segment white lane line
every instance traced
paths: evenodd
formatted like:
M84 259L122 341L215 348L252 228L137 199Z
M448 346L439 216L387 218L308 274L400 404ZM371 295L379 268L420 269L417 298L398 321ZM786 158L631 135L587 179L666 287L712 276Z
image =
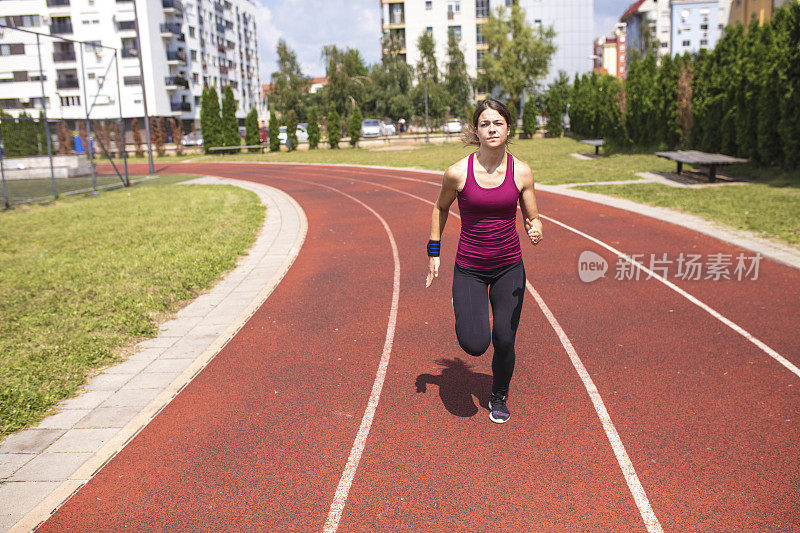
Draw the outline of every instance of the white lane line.
M602 241L566 224L545 215L540 216L597 244L629 262L639 269L661 282L716 318L759 348L798 377L800 377L800 369L765 343L708 305L645 266L638 261Z
M526 279L526 287L534 298L553 329L555 330L562 344L585 387L602 424L605 433L610 443L619 465L649 533L662 533L663 529L652 508L637 474L606 408L599 392L568 337L542 298Z
M526 286L557 335L579 376L594 406L630 491L639 510L647 529L648 533L663 533L663 529L653 511L644 489L607 410L599 392L568 337L542 298L526 278ZM430 200L381 184L350 177L346 179L379 186L411 197L429 204L434 205ZM451 212L454 216L460 219L459 215Z
M755 336L702 301L663 277L649 269L639 262L612 246L575 228L546 215L540 214L541 217L591 241L608 250L637 267L687 299L742 336L798 377L800 377L800 369L790 361ZM398 179L422 183L439 187L439 183L419 179L404 177ZM388 174L379 174L375 175L394 177Z
M304 182L332 190L360 204L378 218L387 233L391 245L394 262L394 272L392 298L384 346L376 375L365 411L343 472L338 483L323 531L325 533L333 533L337 531L340 519L355 475L360 461L379 401L386 375L394 337L399 303L400 283L400 267L399 254L395 239L387 223L376 211L360 200L338 189L318 183Z

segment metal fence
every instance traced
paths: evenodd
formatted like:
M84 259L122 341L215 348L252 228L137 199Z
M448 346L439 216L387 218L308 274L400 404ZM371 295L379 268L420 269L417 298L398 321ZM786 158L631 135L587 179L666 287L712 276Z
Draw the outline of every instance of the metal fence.
M0 24L0 32L12 36L16 46L22 45L23 56L38 67L38 76L16 81L26 83L26 94L0 113L0 180L2 184L3 203L6 209L13 205L57 198L62 195L93 192L112 187L129 186L129 180L125 142L125 125L122 115L118 50L95 42L81 41ZM79 119L69 119L77 128L77 132L67 129L67 120L47 115L53 108L47 104L57 96L63 100L57 91L64 88L81 89L82 110ZM77 62L76 77L56 78L56 94L48 94L45 87L46 73L43 68L42 57L52 49L53 61ZM104 120L97 117L96 109L100 95L107 95L109 91L116 92L118 116ZM95 52L99 64L104 70L102 76L94 76L97 86L93 93L89 94L85 63L85 55ZM98 163L110 163L109 171L98 172ZM118 165L113 159L114 151L122 158L124 164ZM11 116L7 111L18 111L16 116Z

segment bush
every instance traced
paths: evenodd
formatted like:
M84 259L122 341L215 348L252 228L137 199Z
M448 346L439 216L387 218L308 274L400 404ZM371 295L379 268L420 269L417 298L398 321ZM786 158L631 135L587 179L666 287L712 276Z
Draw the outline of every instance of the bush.
M327 135L329 144L332 149L339 149L338 145L341 138L341 125L339 116L333 104L331 104L327 119Z
M359 106L355 104L353 112L350 118L348 131L349 137L349 143L352 147L356 147L357 144L360 137L360 132L362 119L362 115Z
M279 123L277 115L275 111L274 105L270 105L270 118L268 128L268 132L270 151L280 151L279 127Z
M523 127L523 132L528 138L532 138L536 132L538 126L537 121L536 104L533 97L530 97L525 103L523 107L523 116L522 118L523 122L522 129Z
M312 107L309 113L307 134L308 132L309 149L316 149L318 145L320 138L320 131L316 107Z
M511 116L511 124L509 124L509 139L513 139L516 134L516 127L518 114L517 111L517 105L513 100L509 100L506 102L506 106Z
M137 157L143 157L144 153L142 147L142 139L141 132L139 126L139 120L136 116L132 120L132 132L133 140L135 147L135 152Z
M183 137L183 131L182 126L180 121L174 118L170 118L170 125L172 133L172 138L174 143L176 147L176 155L182 155L183 151L183 147L182 143Z
M290 110L287 114L287 122L286 126L287 130L287 147L289 151L297 150L297 145L298 143L296 131L297 131L298 117L294 110Z
M229 151L231 153L235 153L239 152L238 146L241 146L241 138L239 134L238 123L236 116L237 103L230 85L226 85L223 93L221 114L222 136L222 146L238 147Z
M223 146L222 128L219 99L216 89L213 86L204 88L201 100L201 105L200 118L204 149L206 153L209 153L211 147L216 147Z

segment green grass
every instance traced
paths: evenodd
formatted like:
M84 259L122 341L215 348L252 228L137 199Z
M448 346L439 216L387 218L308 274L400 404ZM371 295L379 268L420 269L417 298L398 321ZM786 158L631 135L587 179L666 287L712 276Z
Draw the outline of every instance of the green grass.
M638 179L634 173L644 171L665 171L672 168L673 163L652 155L633 155L617 154L588 161L581 161L570 157L571 153L593 153L594 148L569 138L515 140L509 149L513 154L531 165L537 182L545 184L556 184L595 181L605 181ZM454 162L474 150L459 143L451 143L442 145L423 145L405 150L380 150L343 147L337 151L327 149L289 152L283 151L274 153L201 156L197 161L259 161L348 164L422 168L430 170L443 171Z
M0 436L39 421L50 406L74 393L93 370L119 360L119 352L138 338L156 335L158 321L177 309L179 303L194 297L235 264L236 258L253 243L265 213L255 194L232 186L185 186L167 185L187 176L166 176L130 188L102 193L95 197L73 197L42 206L24 206L0 214L0 415Z
M748 175L758 179L754 183L705 188L678 188L651 183L620 185L588 185L576 187L587 191L611 195L651 205L665 207L697 215L710 220L720 222L737 229L751 230L769 238L774 238L795 246L800 245L800 171L785 173L754 168L744 165L738 165L724 172L730 175Z

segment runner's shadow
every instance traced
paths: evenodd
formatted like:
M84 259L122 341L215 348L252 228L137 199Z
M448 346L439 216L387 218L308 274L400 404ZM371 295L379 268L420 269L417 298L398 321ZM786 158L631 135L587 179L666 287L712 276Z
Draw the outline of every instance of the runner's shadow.
M437 385L439 389L439 395L445 408L453 415L461 417L471 417L478 413L479 409L473 400L473 395L478 401L478 405L487 408L492 385L492 375L473 372L473 366L468 364L459 358L447 359L443 358L435 362L442 367L440 375L422 374L416 377L415 385L418 393L425 393L428 385Z

